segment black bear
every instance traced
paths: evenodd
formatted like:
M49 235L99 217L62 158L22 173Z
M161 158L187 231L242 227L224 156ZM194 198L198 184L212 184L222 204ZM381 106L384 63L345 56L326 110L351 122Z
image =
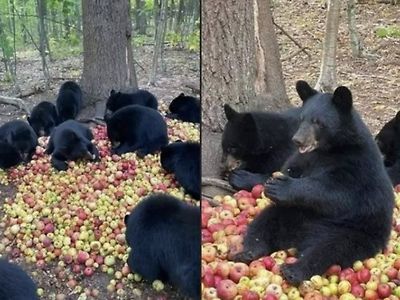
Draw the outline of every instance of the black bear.
M111 111L112 113L123 107L130 105L140 105L148 107L157 110L158 108L158 102L156 97L150 92L146 90L140 90L140 89L133 93L128 93L116 92L113 90L111 90L110 95L107 101L106 106L107 110Z
M199 143L183 142L178 141L162 148L160 158L162 167L168 172L175 174L176 179L185 190L185 192L196 198L194 199L200 200L201 188L200 180L201 174L201 151Z
M380 150L384 157L384 162L388 173L394 186L400 183L400 110L394 118L384 125L380 132L376 135L376 141Z
M106 118L108 137L111 142L113 147L112 152L119 155L129 152L136 152L139 157L144 157L145 155L153 153L160 150L164 146L168 145L167 125L160 113L153 109L138 105L129 105L118 110L108 118Z
M14 120L3 124L0 128L0 141L7 143L11 146L6 151L5 153L13 153L12 148L15 148L19 155L22 161L26 162L30 161L33 155L38 144L37 140L37 136L31 126L26 122L19 120ZM14 158L17 157L13 155Z
M169 106L170 113L166 114L168 118L178 119L185 122L200 123L201 121L201 111L200 100L194 97L186 96L183 92L179 96L172 100Z
M236 189L251 190L256 184L265 183L266 179L270 177L272 173L280 169L289 156L295 151L295 146L291 139L297 128L299 123L300 108L294 108L281 113L263 112L251 112L239 113L226 104L224 107L225 114L228 121L224 129L222 139L223 161L223 172L228 172L229 183Z
M39 299L36 292L36 285L32 280L21 268L16 265L10 263L3 259L0 259L0 299L5 300L35 300Z
M60 123L70 119L75 119L80 111L82 104L82 93L81 89L78 84L72 81L68 81L63 83L59 91L56 103L58 115Z
M75 120L69 120L62 123L54 129L52 134L51 134L46 153L52 155L51 163L54 168L58 170L66 170L68 167L67 161L73 161L81 159L87 159L95 161L99 159L99 153L95 145L90 141L94 138L90 129Z
M15 166L22 162L23 160L16 148L6 142L2 141L0 141L0 168L3 169L7 169L11 167Z
M151 281L158 279L165 281L179 288L185 295L195 299L200 299L200 209L174 197L163 194L155 194L142 200L132 211L130 215L125 216L126 232L126 240L131 249L128 259L128 263L130 270L141 275L146 279Z
M54 104L46 101L43 101L34 107L30 115L27 119L29 123L34 130L37 136L49 136L54 128L58 125L58 117L56 108Z
M299 95L303 102L303 110L301 114L301 123L293 139L298 149L283 166L281 174L268 181L265 188L266 194L275 204L262 211L249 225L244 241L244 250L233 259L247 262L271 253L279 249L297 248L299 258L295 263L283 265L281 271L284 277L292 284L297 284L313 275L324 273L331 265L338 264L344 267L352 266L354 261L372 257L385 247L391 230L392 216L394 204L394 193L376 145L371 134L352 105L352 96L349 89L342 86L337 88L333 94L316 92L305 81L299 81L296 86Z

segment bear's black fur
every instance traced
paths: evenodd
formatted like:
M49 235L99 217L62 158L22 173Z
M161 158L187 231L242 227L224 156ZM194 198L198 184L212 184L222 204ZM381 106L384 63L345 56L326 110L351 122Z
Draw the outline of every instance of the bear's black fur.
M93 140L93 135L90 129L75 120L68 120L56 127L51 135L46 152L48 154L52 154L51 163L54 168L58 170L66 170L68 167L67 161L73 161L81 159L98 160L99 158L99 153L95 145L90 141Z
M106 106L107 110L111 111L112 113L118 110L123 107L130 105L140 105L148 107L157 110L158 108L158 102L155 96L150 92L146 90L138 90L133 93L128 93L116 92L113 90L111 90L110 95L107 101Z
M54 104L46 101L43 101L34 107L30 115L27 119L29 123L34 130L37 136L49 136L54 128L58 125L58 117L56 108Z
M15 147L3 141L0 141L0 168L2 169L6 169L17 165L23 161L22 158Z
M108 137L113 146L112 152L119 155L129 152L136 152L139 157L143 157L148 154L152 154L168 144L167 125L160 113L153 109L138 105L129 105L118 110L108 118L106 118Z
M179 96L172 100L169 106L170 113L166 115L169 118L177 119L181 120L185 122L200 123L201 121L201 108L199 99L191 96L186 96L183 92Z
M68 81L63 83L59 91L56 103L58 115L60 123L70 119L75 119L80 111L82 104L82 93L81 89L78 84L72 81Z
M186 190L184 191L200 201L201 187L200 179L201 175L201 154L200 143L182 142L176 142L162 148L160 158L162 167L168 172L174 173L179 184Z
M14 120L3 124L0 128L0 141L7 143L11 146L6 151L6 153L12 153L11 147L15 148L23 162L29 162L33 155L38 144L37 140L37 136L31 126L27 122L19 120ZM15 158L17 156L12 156Z
M266 185L266 195L276 203L261 212L248 227L244 242L244 250L235 256L235 260L250 261L271 253L279 249L298 248L298 260L293 264L286 264L281 267L282 274L291 284L298 284L316 274L323 274L332 264L338 264L344 267L351 267L354 261L372 257L384 248L390 234L394 201L394 194L377 147L368 129L352 106L352 94L346 87L338 87L333 94L319 93L311 88L305 81L298 81L296 88L303 102L303 110L301 114L301 123L293 139L299 150L288 159L282 169L283 174L268 181Z
M263 112L253 112L239 113L226 104L224 107L226 117L228 121L225 126L222 138L223 162L222 171L228 173L229 183L236 189L251 190L254 185L264 183L270 177L272 173L280 169L289 156L295 151L295 146L291 139L297 128L299 123L299 118L300 108L291 109L281 113Z
M388 173L394 186L400 183L400 110L394 118L384 125L380 132L376 135L376 141L380 150L384 157L384 162Z
M186 295L194 299L200 299L200 208L185 203L181 200L164 194L156 194L144 199L132 210L131 214L125 217L127 243L132 249L129 254L128 263L131 271L141 274L146 279L151 281L158 279L165 281L177 287Z
M35 300L39 299L36 292L36 285L28 275L18 266L10 263L3 259L0 259L0 299L5 300Z

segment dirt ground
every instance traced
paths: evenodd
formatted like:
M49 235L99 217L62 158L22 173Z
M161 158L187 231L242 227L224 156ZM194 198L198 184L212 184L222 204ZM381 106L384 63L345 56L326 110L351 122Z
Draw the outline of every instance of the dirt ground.
M136 69L140 87L147 89L156 95L160 102L166 105L180 93L193 94L192 90L184 85L189 82L199 86L199 54L178 50L168 49L165 58L166 71L158 75L158 80L156 86L147 87L148 73L151 68L152 47L144 47L135 50ZM33 90L43 90L45 85L41 71L41 64L40 59L35 53L27 52L18 55L18 87L14 87L4 81L4 69L0 64L0 95L13 96ZM183 299L182 295L168 285L163 291L157 292L151 287L151 283L130 283L125 290L133 289L142 291L140 295L128 295L118 296L115 292L111 295L107 292L106 288L110 281L110 277L103 273L97 271L91 278L81 278L80 285L89 289L97 288L101 294L95 299ZM23 99L30 109L42 100L54 101L60 85L66 80L79 80L82 68L82 57L75 57L56 61L50 64L50 74L53 79L48 91L39 93ZM46 291L41 299L56 299L56 294L61 293L67 295L67 299L87 299L83 298L78 298L82 291L72 291L66 286L66 282L62 281L56 277L53 271L57 264L53 263L46 266L43 270L37 269L35 265L27 264L20 258L14 261L24 267L34 279L38 287ZM6 105L0 105L0 124L10 120L27 117L21 111L12 106ZM6 197L12 198L15 194L15 189L12 185L6 186L0 184L0 206ZM80 118L90 117L94 115L94 107L88 107L80 114ZM116 266L119 271L122 266ZM0 220L2 214L0 210Z

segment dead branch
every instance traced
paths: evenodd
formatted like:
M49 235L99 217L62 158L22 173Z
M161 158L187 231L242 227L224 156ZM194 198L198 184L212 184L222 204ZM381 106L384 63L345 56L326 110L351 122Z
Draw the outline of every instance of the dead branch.
M282 62L285 61L289 60L294 57L296 56L301 52L303 52L303 48L301 49L300 49L297 51L291 54L286 57L281 59Z
M5 96L0 95L0 103L1 103L14 106L24 111L29 114L30 112L24 101L22 99L18 98L11 97Z
M210 195L202 194L202 200L207 200L207 201L212 207L216 207L221 205L222 204L218 201L213 199Z
M81 119L77 120L78 122L83 123L93 123L97 125L105 125L105 122L102 120L95 118L84 118L86 119Z
M208 177L202 177L202 186L213 186L224 190L228 192L229 193L235 193L236 191L231 187L227 181L216 178Z
M25 92L21 92L20 94L15 97L17 98L25 98L29 97L33 95L39 94L44 92L44 88L39 86L40 87L34 87L34 88L30 90Z
M193 92L194 93L200 95L200 86L199 88L198 84L191 82L187 82L183 84L185 85L183 86L190 88Z
M306 52L306 47L304 47L299 43L285 30L272 19L273 24L285 35L296 45L300 48L302 52L304 52L311 60L311 55L307 50Z
M141 65L139 64L137 60L133 59L134 63L140 67L144 72L145 70L145 68Z

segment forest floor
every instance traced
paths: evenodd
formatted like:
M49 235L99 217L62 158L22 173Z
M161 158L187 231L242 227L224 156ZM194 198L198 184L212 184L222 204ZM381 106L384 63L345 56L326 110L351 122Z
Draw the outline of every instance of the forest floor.
M156 86L147 86L152 59L152 47L145 46L135 50L134 57L137 62L135 66L140 87L148 90L155 94L159 100L161 109L165 109L171 100L180 93L193 94L192 90L184 85L191 83L199 88L199 54L180 50L168 49L165 54L166 71L158 74ZM4 71L0 65L0 95L14 96L37 90L43 91L45 86L40 59L35 52L18 53L17 80L18 87L13 86L9 83L4 81ZM140 295L133 296L131 292L120 297L115 293L109 294L106 288L110 281L110 276L97 270L92 277L88 278L78 276L81 286L91 289L97 289L100 294L95 299L183 299L183 296L167 284L162 292L157 292L151 287L151 283L142 282L129 284L128 289L135 289L141 291ZM60 85L66 80L79 80L83 65L82 57L74 57L55 61L49 64L50 74L52 78L49 90L23 98L30 110L38 103L45 100L54 102ZM68 288L65 281L58 279L54 272L56 266L55 262L48 263L44 269L37 268L35 264L26 264L22 258L13 260L27 270L38 286L44 290L43 299L55 300L57 294L67 295L66 299L77 299L82 292ZM0 105L0 125L7 121L15 119L26 119L25 112L8 105ZM16 192L16 186L0 184L0 206L3 202L6 198L14 199ZM78 118L94 117L94 107L87 107ZM120 261L114 269L121 270L122 265ZM0 211L0 220L4 213Z
M348 32L346 7L342 7L339 29L337 57L337 77L338 85L347 85L351 90L354 97L354 104L373 134L377 133L387 121L391 119L400 109L400 37L395 38L391 37L379 38L376 33L378 28L390 26L396 26L399 31L400 17L399 7L387 4L371 4L375 1L368 1L369 4L356 4L356 25L365 47L366 56L361 58L352 57ZM274 1L275 6L273 13L275 22L291 35L310 54L309 58L303 51L290 59L286 59L300 49L293 42L276 27L283 67L283 72L288 96L292 103L298 105L300 101L295 90L295 82L302 79L308 81L312 85L316 83L319 75L327 9L323 6L326 1L312 0L295 1L287 0Z

